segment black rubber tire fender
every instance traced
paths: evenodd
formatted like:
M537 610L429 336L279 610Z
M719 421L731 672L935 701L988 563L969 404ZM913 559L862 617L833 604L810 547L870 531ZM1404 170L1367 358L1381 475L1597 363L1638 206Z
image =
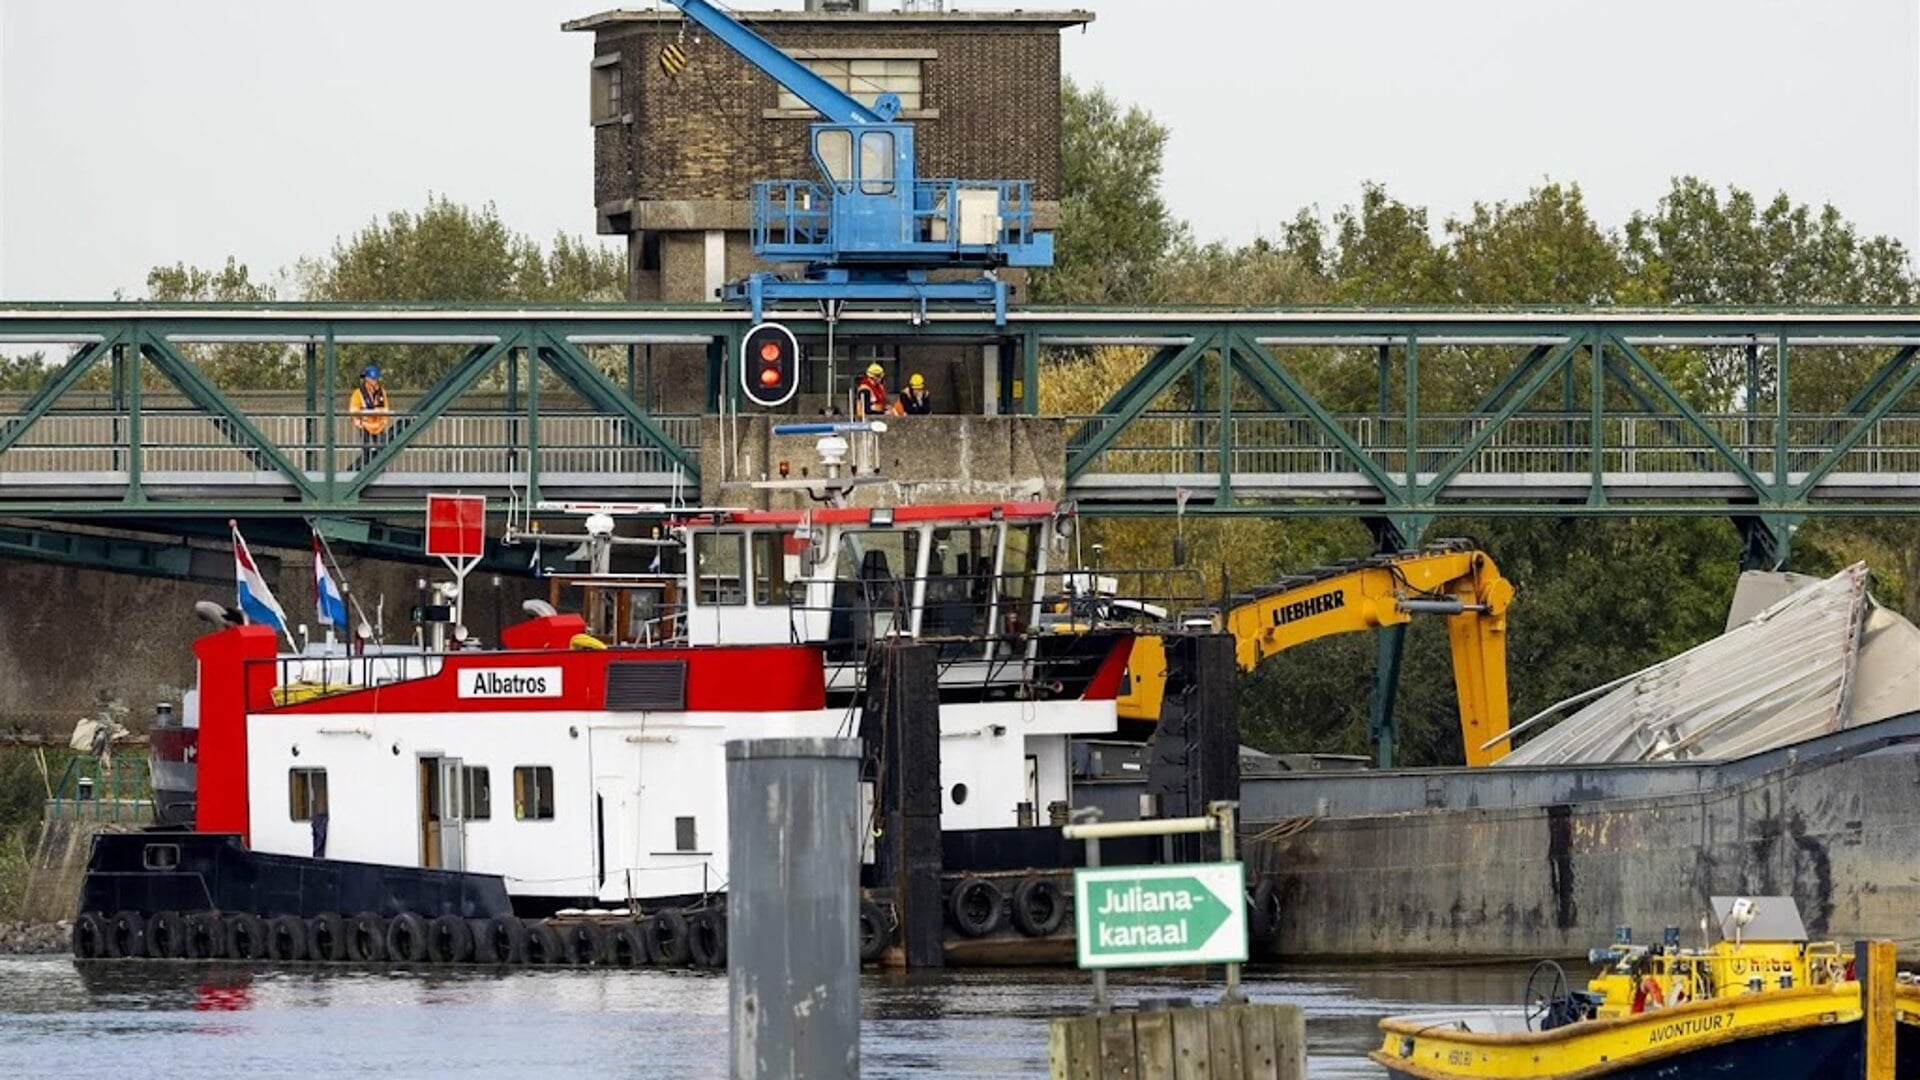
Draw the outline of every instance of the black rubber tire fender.
M114 915L110 923L110 933L114 957L142 958L147 955L146 936L148 932L148 921L142 913L134 911L121 911Z
M549 923L539 922L527 925L525 946L527 963L533 965L556 965L568 963L568 955L566 943L557 929Z
M868 897L860 900L858 918L859 940L858 949L860 962L869 963L877 961L891 943L893 934L893 925L879 904Z
M949 898L949 913L954 926L962 935L973 938L985 937L1001 927L1004 913L1004 897L1000 889L990 881L976 877L967 877L955 886Z
M1064 922L1067 910L1064 892L1052 878L1034 876L1023 879L1014 891L1011 906L1011 920L1016 930L1027 937L1043 938L1054 934Z
M153 914L148 921L146 934L147 954L152 959L177 959L185 956L187 924L185 918L176 911L161 911Z
M75 919L71 932L71 944L73 956L80 959L102 959L111 957L112 939L112 929L107 917L98 912L83 912Z
M527 963L527 947L528 931L526 926L518 917L508 916L486 919L486 930L476 938L483 937L487 940L492 963L518 965ZM476 954L480 952L476 942Z
M453 914L445 914L431 920L427 925L426 945L427 957L430 962L437 964L464 964L472 961L474 954L474 938L470 925L464 917Z
M713 908L695 912L688 920L688 942L691 959L698 967L718 969L725 968L727 960L727 927L724 913Z
M646 965L650 960L644 927L638 921L624 920L612 924L607 935L609 964L620 967L636 967Z
M582 966L603 965L607 962L607 936L605 930L599 923L589 920L579 920L566 925L562 932L569 963Z
M265 921L258 915L250 913L235 913L225 916L226 944L226 955L232 959L246 961L263 960L268 958Z
M305 921L296 916L282 915L267 920L266 941L268 957L275 962L302 962L307 956L307 929Z
M400 963L421 963L427 958L427 922L419 913L409 911L397 915L388 923L386 931L386 951L390 961Z
M226 926L217 914L205 911L191 913L187 918L187 929L185 937L185 956L190 959L221 959L227 956L227 941Z
M1256 885L1250 896L1248 918L1249 933L1253 944L1264 949L1270 949L1277 943L1280 920L1280 907L1277 884L1271 877L1263 877Z
M387 920L372 912L362 912L352 918L348 925L347 940L348 959L355 962L372 963L384 962L387 958Z
M657 965L682 965L688 962L690 956L689 929L686 917L677 909L667 908L656 913L646 921L646 937L650 961Z
M312 960L323 962L343 962L349 959L348 937L349 927L346 919L338 913L327 912L317 915L306 921L306 953Z

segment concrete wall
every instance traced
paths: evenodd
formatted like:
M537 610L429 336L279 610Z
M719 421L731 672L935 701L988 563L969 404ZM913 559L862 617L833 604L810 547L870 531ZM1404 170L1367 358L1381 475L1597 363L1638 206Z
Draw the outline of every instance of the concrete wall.
M862 475L879 476L881 481L853 489L851 502L862 506L950 501L1058 499L1064 497L1066 422L1058 419L1021 417L923 416L891 418L886 435L855 437ZM824 477L815 452L816 436L774 436L774 423L804 418L743 415L732 421L712 415L703 419L701 428L702 500L708 505L794 510L816 505L804 492L755 490L752 481L778 478L778 462L788 461L792 480Z
M0 558L0 730L18 726L64 737L82 715L97 715L106 700L126 705L132 727L141 730L158 702L178 703L194 677L191 641L212 628L192 612L197 600L235 604L234 585L152 578L36 562ZM406 636L418 578L446 579L442 568L356 558L341 550L342 571L370 616L378 596L385 594L385 620L390 640ZM307 624L316 636L309 555L252 546L291 622ZM468 624L483 641L497 641L490 574L469 577ZM543 584L512 578L503 582L500 609L506 623L517 619L523 598L546 595Z

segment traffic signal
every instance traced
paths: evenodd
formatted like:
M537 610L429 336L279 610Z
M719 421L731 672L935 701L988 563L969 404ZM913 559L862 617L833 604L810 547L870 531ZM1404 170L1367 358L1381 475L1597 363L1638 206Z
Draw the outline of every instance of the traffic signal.
M741 378L744 392L750 401L764 407L776 407L789 401L798 390L799 361L797 341L790 330L778 323L766 322L754 326L745 337L742 348Z

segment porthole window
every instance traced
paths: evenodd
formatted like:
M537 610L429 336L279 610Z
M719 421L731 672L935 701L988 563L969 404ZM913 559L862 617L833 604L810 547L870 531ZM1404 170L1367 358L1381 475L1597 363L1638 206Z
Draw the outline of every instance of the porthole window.
M966 784L962 783L956 783L951 790L951 796L952 800L955 805L960 805L964 804L968 796L968 789Z

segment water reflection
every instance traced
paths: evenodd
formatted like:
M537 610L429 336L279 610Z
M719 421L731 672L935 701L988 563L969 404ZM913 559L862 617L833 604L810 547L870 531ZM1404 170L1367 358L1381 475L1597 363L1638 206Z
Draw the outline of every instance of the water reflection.
M462 1080L558 1075L613 1075L717 1080L726 1075L727 985L724 975L644 970L418 970L308 966L272 968L186 962L86 963L45 957L0 959L0 1076L34 1075L57 1068L61 1076L225 1078L326 1074L359 1077L461 1076ZM1087 978L1073 971L969 971L869 976L863 980L862 1075L1000 1078L1046 1075L1046 1020L1082 1011L1091 997ZM1246 990L1256 1000L1298 1003L1307 1010L1312 1076L1381 1077L1364 1057L1377 1043L1381 1015L1466 1003L1516 1002L1527 968L1502 965L1464 968L1256 968L1247 973ZM1123 1005L1149 998L1215 999L1220 985L1154 974L1116 973L1111 988Z

